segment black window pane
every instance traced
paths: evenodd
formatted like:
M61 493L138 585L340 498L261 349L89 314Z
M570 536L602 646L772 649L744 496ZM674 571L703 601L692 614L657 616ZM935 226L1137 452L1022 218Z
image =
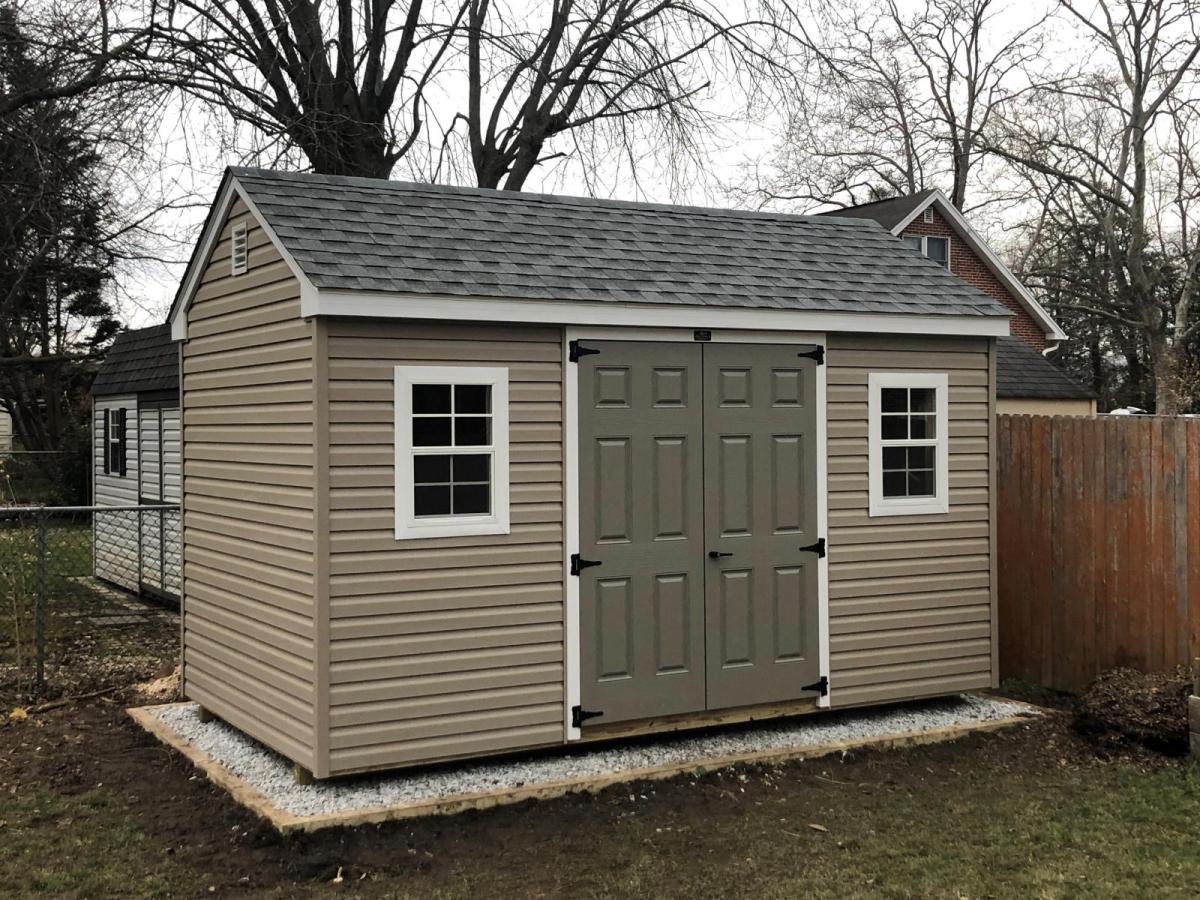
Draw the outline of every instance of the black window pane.
M412 388L413 413L451 413L451 385L415 384Z
M455 390L455 412L460 414L467 413L491 413L491 403L490 399L491 387L487 385L456 385Z
M901 388L881 388L881 412L907 412L907 389Z
M486 485L456 485L454 487L453 513L457 515L474 514L487 514L490 510L490 487Z
M414 491L414 512L417 517L443 516L451 514L451 488L447 486L415 486Z
M455 422L455 445L460 446L477 446L490 444L490 427L491 421L490 417L456 417Z
M447 417L414 417L412 421L414 446L451 446L451 419Z
M906 452L904 447L883 447L882 467L886 470L891 470L904 469L906 466Z
M934 496L934 474L932 470L919 470L908 472L908 495L916 497L929 497Z
M912 447L907 449L907 466L911 469L930 469L934 468L934 447ZM885 455L885 468L886 466L886 457Z
M453 457L453 479L456 483L469 482L488 482L490 478L490 457L485 454L458 454Z
M914 415L910 417L911 438L916 439L932 439L936 437L935 418L933 415Z
M927 254L928 258L945 266L948 258L948 239L936 237L928 237L926 240Z
M881 437L885 440L900 439L905 439L908 437L907 428L907 416L899 415L884 415L882 417Z
M883 493L885 497L902 497L906 496L906 473L902 471L897 472L885 472L883 475Z
M936 390L931 388L913 388L910 393L910 407L912 412L919 412L934 413L936 410Z
M414 457L414 480L418 483L449 483L451 479L451 457L444 455L421 455Z

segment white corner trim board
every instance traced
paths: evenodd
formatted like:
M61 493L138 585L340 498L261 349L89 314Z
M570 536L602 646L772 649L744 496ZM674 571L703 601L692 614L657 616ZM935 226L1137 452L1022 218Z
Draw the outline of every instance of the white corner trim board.
M421 538L510 534L509 415L509 369L504 367L458 366L396 366L395 372L395 536L397 540ZM485 444L457 444L457 437L449 437L451 443L416 445L413 422L421 413L414 414L413 385L445 385L449 386L484 385L490 388L490 441ZM447 457L446 466L451 466L450 458L469 456L489 456L488 512L479 514L418 515L416 510L415 459L421 456ZM458 429L458 414L451 408L450 412L429 414L428 418L447 419L447 428ZM448 498L454 489L447 483L445 489ZM479 419L479 415L472 413L464 418Z
M868 374L868 458L869 480L869 516L876 517L943 514L949 511L948 457L948 377L946 373L872 372ZM931 439L884 440L882 433L882 391L887 388L935 389L935 437ZM883 459L885 449L914 447L927 446L934 448L935 494L927 497L887 497L884 492Z

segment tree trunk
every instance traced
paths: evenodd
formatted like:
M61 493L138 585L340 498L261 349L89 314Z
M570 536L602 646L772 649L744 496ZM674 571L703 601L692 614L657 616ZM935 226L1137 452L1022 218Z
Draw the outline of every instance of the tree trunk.
M1161 340L1153 346L1155 385L1155 414L1160 415L1178 416L1187 404L1187 400L1181 378L1184 368L1181 357L1185 351L1175 342Z

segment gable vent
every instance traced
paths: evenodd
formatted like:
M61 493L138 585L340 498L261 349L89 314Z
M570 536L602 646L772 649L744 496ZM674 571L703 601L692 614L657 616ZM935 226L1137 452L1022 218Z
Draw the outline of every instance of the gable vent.
M241 275L247 271L248 253L247 227L245 222L235 224L232 231L231 270L232 275Z
M923 221L926 223L934 223L934 213L932 207L927 207L923 212Z

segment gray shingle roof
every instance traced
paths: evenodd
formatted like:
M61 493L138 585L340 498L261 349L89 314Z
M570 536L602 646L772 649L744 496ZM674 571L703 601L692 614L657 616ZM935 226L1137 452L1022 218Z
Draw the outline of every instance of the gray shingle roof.
M355 178L237 169L230 170L304 273L318 289L529 300L596 301L849 312L1007 316L1009 310L931 262L906 250L878 225L860 220L634 203Z
M892 198L826 212L820 215L867 219L876 222L890 232L934 193L934 189L929 189L915 194Z
M165 324L120 333L115 339L99 369L91 388L93 396L139 393L153 391L176 391L178 384L178 352L171 339L170 325Z
M1019 337L1005 337L997 339L997 363L996 390L998 398L1047 399L1094 399L1096 394L1074 380L1051 361Z

